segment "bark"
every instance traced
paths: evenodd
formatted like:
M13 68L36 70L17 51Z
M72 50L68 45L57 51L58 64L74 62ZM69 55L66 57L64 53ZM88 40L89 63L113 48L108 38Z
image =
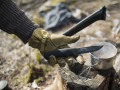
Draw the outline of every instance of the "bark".
M77 75L76 75L72 72L67 69L64 69L64 70L60 68L58 69L59 71L59 73L61 77L66 83L67 90L120 90L120 82L119 78L116 73L114 69L114 68L107 70L96 70L98 71L95 77L93 78L88 78L87 80L85 79L79 79Z

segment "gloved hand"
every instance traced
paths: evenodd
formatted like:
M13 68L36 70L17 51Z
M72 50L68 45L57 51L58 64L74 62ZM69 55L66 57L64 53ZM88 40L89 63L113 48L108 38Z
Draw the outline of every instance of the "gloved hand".
M81 36L70 36L72 37L62 35L52 34L49 33L41 28L37 28L36 31L35 29L31 37L28 42L31 47L39 49L42 55L44 55L44 53L52 51L57 49L69 47L68 46L67 44L73 43L77 41L80 37ZM71 57L65 58L64 57L58 58L56 60L56 57L52 55L49 57L48 63L53 66L58 63L60 66L65 66L65 62L68 62L66 63L70 64L72 63L71 59L72 61Z

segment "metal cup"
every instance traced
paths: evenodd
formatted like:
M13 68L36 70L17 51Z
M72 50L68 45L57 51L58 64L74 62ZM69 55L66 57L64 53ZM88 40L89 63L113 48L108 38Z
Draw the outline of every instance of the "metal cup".
M100 50L93 52L89 54L91 63L91 65L95 66L93 67L97 69L106 70L112 68L114 63L115 57L117 53L117 50L115 46L109 43L105 42L98 42L93 45L103 45L103 46Z

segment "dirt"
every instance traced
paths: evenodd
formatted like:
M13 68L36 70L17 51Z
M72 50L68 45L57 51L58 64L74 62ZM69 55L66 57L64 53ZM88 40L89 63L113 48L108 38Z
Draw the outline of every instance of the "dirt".
M23 84L24 80L23 81L19 80L20 77L26 75L28 71L26 68L30 63L34 62L36 63L35 59L34 50L26 44L25 46L16 36L12 35L10 35L2 31L0 31L0 71L0 80L7 80L10 88L14 90L21 90L19 89L26 90L23 88L29 88L32 90L42 90L40 89L36 89L32 88L32 82L27 84ZM70 47L81 47L90 45L98 41L112 40L113 41L117 43L119 43L120 42L119 38L119 34L115 36L114 37L112 29L114 25L112 20L120 18L120 9L119 11L120 5L120 0L78 0L77 2L69 6L71 9L76 8L78 8L86 12L87 12L88 15L100 8L100 7L104 5L108 8L107 11L107 16L106 21L98 21L84 29L80 32L75 35L80 35L81 37L79 41L75 43L70 45ZM45 79L39 83L40 87L44 88L51 84L53 81L56 74L55 71L57 67L57 66L46 72L45 73ZM57 32L55 33L60 34L64 32L74 24L72 24L68 26ZM25 11L34 15L34 12L36 12L35 7L33 10L35 11L32 11L32 8L29 8L30 10ZM46 62L45 60L41 65L45 65L51 68Z

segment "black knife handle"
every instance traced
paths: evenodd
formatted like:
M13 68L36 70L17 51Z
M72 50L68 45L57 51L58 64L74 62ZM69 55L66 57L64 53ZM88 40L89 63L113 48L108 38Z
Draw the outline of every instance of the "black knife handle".
M75 56L77 56L77 49L75 48L63 48L65 49L60 49L49 52L48 52L44 54L44 58L47 59L52 55L54 55L56 58L61 57Z

